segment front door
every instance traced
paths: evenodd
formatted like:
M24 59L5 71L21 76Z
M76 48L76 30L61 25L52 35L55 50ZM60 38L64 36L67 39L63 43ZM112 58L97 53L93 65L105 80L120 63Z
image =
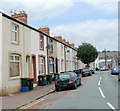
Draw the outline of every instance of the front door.
M34 54L32 57L32 72L34 79L34 83L38 82L36 80L37 77L36 74L36 56Z
M56 73L58 73L58 59L56 57Z

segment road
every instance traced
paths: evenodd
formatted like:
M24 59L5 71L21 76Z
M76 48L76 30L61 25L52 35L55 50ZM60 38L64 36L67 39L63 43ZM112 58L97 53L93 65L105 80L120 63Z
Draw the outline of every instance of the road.
M33 103L29 105L24 107L24 109L106 109L104 110L109 109L115 110L118 109L118 85L120 85L120 82L118 82L117 77L116 75L111 75L109 71L104 71L100 72L97 72L91 76L87 77L84 77L82 80L82 85L76 89L74 90L65 90L57 92L55 92L41 99L36 101Z

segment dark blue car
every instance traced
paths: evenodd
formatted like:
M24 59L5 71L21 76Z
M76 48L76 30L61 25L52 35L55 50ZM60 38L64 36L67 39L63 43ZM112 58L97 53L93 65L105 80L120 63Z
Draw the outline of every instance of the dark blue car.
M65 88L72 88L76 89L77 87L77 86L81 85L81 76L76 75L76 73L74 72L64 72L66 73L61 73L57 75L54 79L55 81L54 80L55 86L55 90L58 91Z
M116 66L112 68L111 73L111 74L116 75L118 75L120 72L120 66Z

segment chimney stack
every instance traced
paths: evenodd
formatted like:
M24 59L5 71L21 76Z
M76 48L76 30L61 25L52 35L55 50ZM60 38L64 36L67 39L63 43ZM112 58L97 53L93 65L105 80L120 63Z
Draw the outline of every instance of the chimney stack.
M62 41L62 36L54 36L54 38L60 41Z
M62 42L66 44L66 40L64 39L62 39Z
M69 45L69 41L66 41L66 44Z
M70 46L73 47L74 47L74 43L71 43Z
M28 21L27 20L28 17L26 13L24 12L26 11L21 11L18 13L14 13L10 16L13 18L21 21L25 23L26 25Z
M49 30L48 26L44 26L46 27L40 27L38 30L42 32L48 34L46 35L50 35L50 28Z

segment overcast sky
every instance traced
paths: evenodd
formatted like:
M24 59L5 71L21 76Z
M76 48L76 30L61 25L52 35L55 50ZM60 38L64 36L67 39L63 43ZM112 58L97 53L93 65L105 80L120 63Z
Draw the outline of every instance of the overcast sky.
M12 11L14 11L19 12L17 11L25 10L28 15L29 19L29 20L28 24L36 28L38 28L44 26L48 26L51 30L51 36L60 35L71 43L75 43L76 48L79 44L80 45L84 42L90 43L95 46L97 50L101 51L105 49L108 50L118 50L118 4L117 0L0 0L0 10L5 13L9 15L10 15L12 9Z

